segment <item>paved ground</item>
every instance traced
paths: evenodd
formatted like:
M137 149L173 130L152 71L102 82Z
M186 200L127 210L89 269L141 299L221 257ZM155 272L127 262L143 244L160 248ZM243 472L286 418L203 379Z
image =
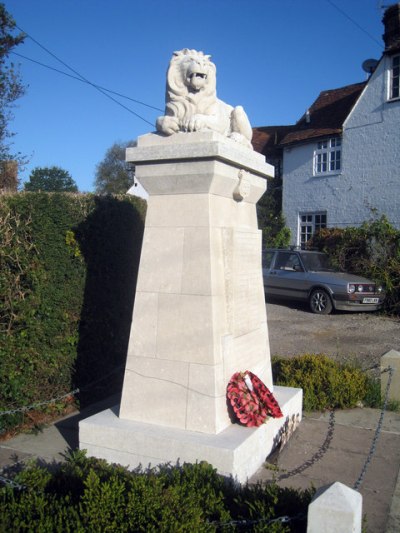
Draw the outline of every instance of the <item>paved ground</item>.
M280 454L269 458L266 468L259 469L253 479L265 481L275 479L280 486L305 489L311 486L318 488L339 481L352 488L359 479L369 453L380 415L379 411L372 409L354 409L345 412L339 411L335 413L334 420L330 419L330 414L315 413L307 414L287 445ZM400 414L386 413L382 431L377 442L377 446L358 489L363 497L363 513L366 518L366 532L371 533L398 533L400 529L400 483L398 478L400 462ZM397 489L397 497L392 497Z
M340 361L358 362L364 369L379 364L382 355L392 349L400 351L400 320L387 318L376 313L353 313L337 312L327 316L311 314L306 305L293 305L271 300L267 303L267 310L271 355L291 356L306 353L324 353ZM369 451L381 412L369 409L359 409L345 412L336 412L334 429L331 441L327 414L307 415L286 449L276 458L276 465L280 470L263 469L256 474L262 479L282 478L279 483L286 486L307 488L312 483L317 487L332 482L335 478L353 488ZM384 533L386 524L391 532L400 532L400 480L399 476L400 456L400 414L387 413L374 455L359 489L363 496L363 504L367 519L367 532ZM326 437L329 445L327 449L322 449L322 456L311 464L306 464L315 454L319 455ZM305 469L293 475L286 475L303 465ZM391 506L390 524L387 523Z
M400 320L387 318L375 313L354 313L338 312L327 316L311 314L306 306L296 306L284 305L270 301L267 305L267 314L269 330L271 354L284 355L288 356L306 353L324 353L340 360L357 360L365 368L379 362L380 357L389 350L394 349L400 352Z
M297 430L281 453L269 458L269 468L261 467L250 481L275 479L283 486L307 488L311 485L317 488L338 481L352 487L359 478L370 449L379 420L380 411L371 409L354 409L346 411L336 411L334 420L329 418L329 413L315 413L307 414ZM307 352L316 353L326 353L339 358L356 358L365 366L379 361L381 355L391 349L400 350L400 322L368 314L339 314L326 317L314 315L302 309L269 303L267 307L271 349L271 354L293 355ZM400 529L400 414L386 413L375 451L359 489L363 497L363 511L367 519L367 533L398 533ZM62 460L67 448L76 449L78 445L78 420L118 403L118 398L113 397L79 414L71 415L47 428L37 435L23 434L5 442L0 442L0 469L17 461L38 457L49 463Z

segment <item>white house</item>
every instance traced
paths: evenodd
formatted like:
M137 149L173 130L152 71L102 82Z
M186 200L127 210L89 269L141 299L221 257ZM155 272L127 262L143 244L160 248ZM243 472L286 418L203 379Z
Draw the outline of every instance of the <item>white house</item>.
M336 89L323 91L302 118L293 126L254 128L254 148L265 154L268 161L276 165L277 175L282 177L282 211L292 235L292 244L304 245L317 229L324 227L337 227L358 226L375 216L385 215L394 226L400 229L400 94L399 90L400 66L400 3L388 7L383 16L385 51L378 61L365 61L364 68L371 73L368 81Z

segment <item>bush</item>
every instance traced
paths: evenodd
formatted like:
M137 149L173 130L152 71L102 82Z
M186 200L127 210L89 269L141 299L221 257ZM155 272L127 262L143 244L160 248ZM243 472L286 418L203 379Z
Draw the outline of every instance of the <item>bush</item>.
M263 248L284 247L288 246L290 242L290 230L286 227L284 218L281 211L282 201L282 179L278 177L273 178L267 178L267 189L265 193L261 198L257 204L257 211L258 225L262 232L262 240Z
M16 476L14 481L24 486L23 491L7 487L0 490L1 505L0 526L1 531L48 531L101 532L105 531L126 532L189 532L240 531L244 529L230 521L254 521L254 524L246 524L245 531L266 531L276 533L305 531L306 520L293 520L289 527L279 522L267 523L273 519L283 515L296 516L303 512L305 517L313 492L279 488L276 484L264 485L258 484L241 487L233 481L218 475L213 467L205 462L172 466L164 465L156 469L128 471L124 468L110 465L101 460L85 457L83 452L75 452L61 465L51 471L42 466L31 465Z
M342 270L362 275L384 285L387 295L385 303L385 309L388 313L400 315L400 231L395 229L388 221L384 215L380 219L364 223L361 227L344 229L334 228L323 228L308 243L309 248L316 248L329 254L334 264Z
M284 358L274 357L272 363L274 384L295 387L303 388L303 407L305 411L339 408L349 408L354 407L361 401L373 406L379 401L376 394L377 388L375 382L370 378L359 368L353 367L347 364L339 364L325 355L306 354L288 359Z
M105 197L60 193L20 193L0 196L0 359L0 410L9 410L58 397L77 387L85 388L90 382L105 376L125 361L126 352L143 228L145 202L131 197ZM0 417L0 423L4 429L22 422L21 412ZM106 384L108 393L114 390L109 380ZM79 399L85 401L83 392Z

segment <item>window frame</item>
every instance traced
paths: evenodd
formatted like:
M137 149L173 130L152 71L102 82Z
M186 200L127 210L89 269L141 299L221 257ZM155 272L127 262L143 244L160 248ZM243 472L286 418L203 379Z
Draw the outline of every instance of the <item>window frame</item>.
M342 171L342 139L339 135L334 137L329 137L318 141L313 155L313 175L318 177L322 176L338 174Z
M400 54L396 54L390 57L390 63L388 81L388 100L391 101L400 99ZM396 69L396 75L394 73ZM398 63L395 65L394 63Z
M306 244L318 230L322 229L327 227L327 211L319 210L320 211L304 212L300 212L298 218L298 244L301 249L305 249ZM306 217L309 220L301 220ZM303 227L306 231L302 232ZM305 240L302 236L307 237Z

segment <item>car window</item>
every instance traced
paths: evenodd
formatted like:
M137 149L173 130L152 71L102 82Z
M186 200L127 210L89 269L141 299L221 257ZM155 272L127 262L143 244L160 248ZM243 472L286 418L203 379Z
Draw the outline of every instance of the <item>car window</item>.
M263 268L265 268L269 269L271 266L272 261L274 254L274 252L270 251L264 251L262 254L262 264Z
M329 256L323 253L313 252L307 253L301 253L302 260L307 270L312 271L330 271L334 270L330 263Z
M275 264L275 268L277 269L291 271L298 271L303 270L301 266L298 254L289 252L278 252L277 257Z

